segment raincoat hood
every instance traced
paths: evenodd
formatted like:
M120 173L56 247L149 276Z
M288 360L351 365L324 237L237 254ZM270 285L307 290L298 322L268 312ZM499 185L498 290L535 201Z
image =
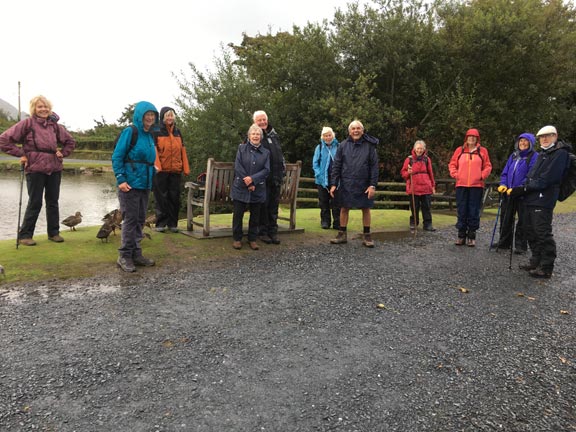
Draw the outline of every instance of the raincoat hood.
M473 128L471 129L470 129L466 132L464 140L464 144L466 144L467 137L469 136L473 136L477 137L477 141L476 145L479 146L480 144L480 135L478 130Z
M169 111L175 111L172 107L164 106L166 107L162 107L160 111L159 120L162 124L165 124L164 119L164 115Z
M530 133L521 133L517 138L515 144L515 151L519 156L524 157L528 154L534 151L534 147L536 142L536 139L534 135ZM528 140L529 142L529 148L520 152L518 145L520 139L524 138Z
M133 119L133 123L138 129L138 131L144 133L143 122L143 118L146 112L150 111L154 111L156 117L155 124L157 126L159 122L159 115L157 110L153 104L149 102L145 101L141 101L136 103L134 111Z

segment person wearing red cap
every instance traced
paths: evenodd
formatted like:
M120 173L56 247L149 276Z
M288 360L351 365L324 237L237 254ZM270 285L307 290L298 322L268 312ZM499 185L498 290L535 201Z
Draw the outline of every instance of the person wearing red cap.
M456 149L449 163L450 176L456 180L457 225L458 235L455 244L459 246L466 244L471 247L475 247L476 232L480 224L480 212L485 181L491 172L492 166L487 149L480 145L480 135L477 129L469 129L466 133L463 145Z

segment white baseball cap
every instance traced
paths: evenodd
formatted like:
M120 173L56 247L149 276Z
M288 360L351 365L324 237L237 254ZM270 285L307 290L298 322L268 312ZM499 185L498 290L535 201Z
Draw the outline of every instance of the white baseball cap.
M555 127L550 125L549 125L541 128L538 132L536 136L538 137L542 135L550 134L554 134L557 135L557 131Z

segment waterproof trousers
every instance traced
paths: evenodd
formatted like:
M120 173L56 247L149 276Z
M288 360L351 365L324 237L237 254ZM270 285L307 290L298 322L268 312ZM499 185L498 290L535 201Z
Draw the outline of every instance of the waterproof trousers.
M278 232L278 212L280 199L281 185L273 181L267 182L266 189L266 202L261 207L259 222L260 225L259 230L259 235L264 236L276 236Z
M20 228L19 235L19 239L27 239L33 237L37 220L42 207L43 197L45 200L46 206L47 233L50 238L60 233L59 210L59 198L61 178L61 171L50 174L36 173L30 173L26 174L26 180L28 195L28 202L23 221Z
M525 230L526 208L523 197L512 199L506 195L502 201L501 207L500 234L498 247L507 249L513 245L513 240L515 249L521 251L527 251L527 240ZM516 220L516 228L513 227Z
M475 239L475 234L480 224L480 213L482 202L483 188L479 187L456 187L457 220L456 227L458 230L458 237L463 238L467 237L471 239Z
M319 203L321 220L321 226L324 228L330 228L331 224L334 229L340 229L340 206L338 200L338 193L337 190L334 197L331 196L327 188L317 185Z
M431 195L414 195L414 200L412 200L412 195L410 195L410 209L411 213L410 218L410 226L414 227L419 225L419 216L420 210L422 213L423 224L424 228L432 228L431 199Z
M161 227L176 228L178 225L180 206L181 180L181 173L159 172L154 176L153 187L153 192L155 201L156 227Z
M533 206L526 206L526 224L528 240L532 255L531 254L530 263L541 268L545 272L552 273L556 256L556 244L553 235L552 227L553 213L553 209Z
M142 256L141 241L143 238L143 228L145 223L150 191L147 189L132 189L127 192L119 191L119 196L120 208L123 218L121 233L121 246L118 250L121 257L129 259L133 259Z

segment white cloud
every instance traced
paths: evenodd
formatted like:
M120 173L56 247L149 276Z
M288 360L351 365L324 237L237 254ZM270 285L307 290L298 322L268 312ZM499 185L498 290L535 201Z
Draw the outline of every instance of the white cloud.
M220 45L241 42L243 32L253 35L292 29L293 24L303 26L308 22L320 22L324 19L331 20L337 8L345 9L350 0L293 0L289 1L233 0L215 0L204 2L189 0L176 0L165 2L146 0L102 0L98 2L86 2L74 0L29 0L25 2L3 2L0 35L3 42L3 56L0 85L0 97L16 107L18 102L18 81L21 81L21 102L23 111L28 111L28 102L35 95L42 94L50 99L63 124L74 130L89 129L103 116L107 122L115 122L128 104L146 99L158 106L171 105L179 92L173 75L188 70L188 63L193 63L201 69L209 68L220 54Z

